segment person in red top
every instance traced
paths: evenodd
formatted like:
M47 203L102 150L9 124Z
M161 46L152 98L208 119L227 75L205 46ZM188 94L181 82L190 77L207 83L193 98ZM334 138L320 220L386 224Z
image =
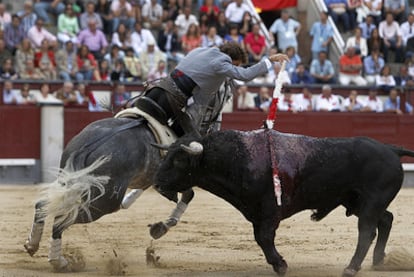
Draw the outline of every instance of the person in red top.
M96 80L100 80L98 66L94 56L89 50L89 49L86 45L82 44L78 50L77 57L77 63L79 70L79 74L80 72L83 76L85 81Z
M40 49L35 52L34 59L34 64L35 68L38 68L42 76L42 79L47 80L56 80L57 78L56 64L54 52L52 48L50 46L48 39L43 39L41 43Z
M256 63L262 59L265 53L266 49L266 45L265 38L264 36L260 34L260 27L257 23L252 26L252 31L246 34L245 39L244 37L244 42L248 56L249 63Z
M200 8L200 14L206 14L207 16L207 23L208 25L212 25L216 24L220 10L215 4L214 6L214 0L205 0L203 5Z
M367 82L364 77L363 79L361 71L363 66L361 56L356 54L356 50L354 46L349 46L344 54L340 57L339 64L339 83L343 85L348 85L352 83L356 85L363 86L367 85Z

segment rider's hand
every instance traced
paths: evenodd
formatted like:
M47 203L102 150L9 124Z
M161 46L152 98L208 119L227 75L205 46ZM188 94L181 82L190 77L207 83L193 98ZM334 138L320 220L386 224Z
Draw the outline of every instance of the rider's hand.
M284 54L279 53L277 54L276 54L269 56L269 60L272 62L281 62L285 61L289 62L289 60L288 56Z

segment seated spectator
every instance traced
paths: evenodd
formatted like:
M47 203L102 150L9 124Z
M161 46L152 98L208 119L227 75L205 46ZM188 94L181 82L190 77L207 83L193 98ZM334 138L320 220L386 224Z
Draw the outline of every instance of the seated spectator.
M296 69L292 74L291 80L292 84L299 84L303 85L306 84L313 84L314 82L314 80L309 71L308 71L303 63L299 63Z
M26 36L26 34L23 28L23 25L20 24L20 19L17 15L13 15L12 18L12 22L4 27L4 38L6 46L6 47L10 52L10 53L14 55L18 47L20 47L21 43Z
M220 11L218 15L217 23L213 24L216 27L217 31L217 35L218 35L222 38L224 38L225 35L229 33L229 24L228 24L225 16L224 11ZM206 33L204 32L203 32L201 33ZM209 26L208 24L207 27ZM200 25L201 27L201 24Z
M315 82L316 83L320 84L335 83L335 71L333 65L331 61L327 59L327 52L323 51L322 50L319 54L317 59L313 59L311 63L310 72L311 76L314 78Z
M13 82L9 80L5 80L3 84L3 104L17 104L19 100L19 91L13 88Z
M180 7L180 6L177 0L169 0L167 1L163 1L163 10L164 8L163 21L173 20L172 21L174 22L180 13L181 12Z
M83 75L79 71L77 60L77 54L75 50L74 43L70 40L68 40L63 47L59 49L56 53L55 58L57 70L58 77L62 80L67 81L72 81L83 82Z
M342 105L343 105L345 111L352 112L360 111L362 110L364 106L364 102L358 98L358 92L355 90L351 90L349 96L346 98L345 99Z
M394 77L396 85L397 86L406 86L410 87L414 86L414 77L408 74L408 69L406 65L401 65L403 66L400 66L398 75Z
M149 70L147 81L150 82L161 79L161 78L165 78L167 77L166 62L163 60L159 60L157 66L150 71Z
M261 106L272 98L270 95L269 88L265 86L261 86L258 94L254 99L255 103L255 107L261 110L263 110L261 107Z
M10 51L6 48L5 42L1 37L0 40L0 67L3 64L6 59L8 59L13 58L13 57Z
M301 63L302 61L301 57L297 54L296 50L293 46L289 46L285 49L285 53L288 57L290 62L286 63L286 71L288 72L289 76L290 78L295 70L296 70L297 64Z
M157 32L161 30L163 25L163 9L161 5L156 1L158 0L150 0L145 3L142 7L141 15L142 17L143 25L144 27L153 31L157 31Z
M33 63L34 61L34 52L31 46L30 42L26 37L22 42L20 47L16 50L15 59L15 67L17 72L19 73L24 71L25 69L27 60L32 60Z
M212 25L216 23L218 20L218 16L220 11L219 7L215 5L214 0L204 0L203 6L202 4L200 7L199 12L200 14L203 13L207 15L207 23L208 25Z
M14 69L13 60L12 58L9 58L5 60L0 68L0 80L14 80L18 79L19 75L18 74Z
M286 70L282 71L281 70L281 64L279 63L274 63L272 69L274 70L269 70L268 74L266 76L265 81L266 83L275 84L276 80L280 80L283 85L290 85L291 83L291 81L288 73Z
M111 11L111 1L109 0L98 0L97 2L96 0L95 12L101 17L103 25L103 27L102 31L106 34L114 33L113 32L114 28L113 27L113 15ZM86 27L82 27L81 29L86 29L88 24L89 23L86 23ZM99 23L97 23L97 26L99 26Z
M149 72L153 71L157 66L160 60L166 60L165 54L160 51L160 50L155 48L155 41L149 41L147 46L147 50L141 53L140 58L142 70L142 77L144 81L147 77Z
M96 12L95 11L95 5L94 1L91 0L86 3L85 10L79 17L79 22L80 28L81 30L89 28L88 27L88 21L91 20L95 20L98 29L104 31L104 28L102 19L100 15Z
M349 37L346 42L346 48L351 47L355 47L356 51L356 53L362 57L363 58L367 56L368 54L368 47L366 39L362 37L362 32L360 28L359 27L354 30L354 36Z
M364 4L366 5L369 10L369 11L368 15L372 16L373 20L373 22L377 27L382 19L382 12L383 6L382 4L383 0L364 0Z
M403 42L403 44L404 48L407 44L408 39L414 37L414 15L411 11L408 16L407 21L403 22L400 26L402 40Z
M57 36L58 41L64 44L65 42L69 40L76 44L77 42L77 35L79 31L78 19L77 18L72 6L72 4L67 4L65 8L65 12L61 14L58 16L58 20L57 27L58 27Z
M85 45L81 45L77 53L77 64L79 71L83 76L83 80L86 81L90 81L94 78L99 80L98 74L99 76L98 66L95 58L92 53L89 52L89 48Z
M391 12L387 12L386 15L385 20L381 21L379 25L379 34L382 39L384 44L383 49L384 58L387 63L388 59L388 54L390 50L395 52L395 57L394 62L403 62L403 44L402 40L401 31L398 22L394 20L393 14Z
M118 26L118 27L117 31L112 34L111 43L111 45L116 45L119 49L121 53L120 53L123 57L125 53L125 52L128 48L132 47L132 42L131 31L127 28L125 24L121 23Z
M202 42L201 46L204 47L213 47L213 46L217 47L222 45L223 43L223 39L218 35L217 34L217 30L215 26L210 26L208 29L208 30L207 34L202 35Z
M372 50L370 55L366 57L363 61L364 68L365 78L368 84L374 84L377 76L379 75L382 69L385 64L385 62L383 58L380 54L379 48L378 50L377 48Z
M133 29L133 28L135 21L135 17L134 10L131 4L126 0L114 0L111 2L111 6L110 8L112 16L112 28L111 32L116 32L118 26L121 22L125 24L129 29Z
M76 92L77 104L79 105L83 105L87 106L89 111L93 112L98 111L102 111L104 110L101 106L97 101L92 92L88 92L86 87L84 83L79 83L76 87L75 94Z
M108 61L108 65L110 70L114 70L116 61L117 62L120 61L122 62L124 55L124 53L120 51L120 48L116 45L112 45L111 49L110 49L109 53L105 54L104 59Z
M282 10L281 17L275 20L269 29L270 34L275 34L277 37L277 44L279 49L283 52L289 47L294 47L295 51L297 51L298 47L297 35L298 35L301 29L301 24L297 21L291 18L288 10Z
M125 105L130 98L131 97L130 93L126 91L126 88L124 84L119 83L115 86L114 97L114 103L116 107L120 107Z
M141 22L137 21L134 26L134 30L131 35L131 38L132 46L135 52L135 55L140 56L142 51L143 53L147 48L148 41L155 42L155 39L151 31L145 28L142 28L142 26Z
M158 46L162 52L166 53L167 57L167 62L171 62L177 64L185 56L181 52L181 47L174 23L172 20L168 20L165 25L165 28L159 32L158 41Z
M45 24L50 25L52 24L52 21L49 16L50 13L56 16L57 16L63 12L65 8L63 1L37 0L34 5L34 10L37 15Z
M404 0L398 0L400 1L392 0L384 0L383 4L384 6L384 13L388 14L388 13L392 14L395 19L398 23L402 23L406 18L406 5L405 7L406 1Z
M379 30L376 28L374 29L373 29L371 33L371 37L367 40L368 50L368 55L370 55L373 49L379 49L380 52L383 57L383 52L384 44L383 40L380 36L379 34Z
M79 32L77 39L78 48L79 47L84 45L89 49L90 53L94 55L95 59L99 60L103 58L107 51L108 43L105 34L101 30L97 29L97 24L95 20L90 20L88 23L88 28L83 30Z
M243 3L243 0L235 0L235 1L228 4L225 10L225 16L229 24L234 23L240 26L242 24L243 20L243 16L245 12L249 12L250 13L251 11L249 7L246 3Z
M23 71L19 73L19 75L21 79L34 80L43 80L45 79L44 75L41 71L40 68L36 68L34 65L34 60L30 60L30 59L26 61L26 65L23 70Z
M113 65L112 68L113 70L111 70L111 68L107 59L104 59L98 62L98 69L99 81L111 81L111 74L114 69L115 70L119 61L120 60L116 60ZM93 79L97 78L96 75ZM119 78L118 79L119 81Z
M255 21L253 19L250 12L249 11L245 11L242 18L242 22L243 23L239 24L239 33L244 37L245 37L247 33L251 32L252 28L253 25ZM272 45L275 46L277 45Z
M293 98L291 93L286 91L285 91L279 99L278 102L277 107L278 111L282 111L295 112L297 112L293 110Z
M70 81L65 81L62 87L56 91L54 92L54 96L61 101L62 101L65 106L77 103L77 99L76 94L74 88L74 84Z
M195 24L191 24L188 29L187 33L182 37L182 45L181 45L183 53L186 54L190 52L192 50L196 48L201 46L202 42L202 38L200 33L199 26Z
M352 46L347 48L345 53L340 57L339 64L339 83L342 85L346 85L353 84L361 86L366 86L367 82L362 76L362 66L363 68L361 57L354 52L356 52L355 48Z
M48 83L42 83L40 87L40 94L37 94L35 98L37 103L62 103L62 101L58 99L52 94L50 92L50 87Z
M396 84L395 80L392 74L391 73L391 68L387 63L382 69L379 75L376 76L376 86L386 92L389 92Z
M239 44L244 50L245 48L243 40L243 36L239 34L238 25L234 24L233 24L229 26L229 33L224 36L224 42L235 42Z
M35 25L28 30L27 36L32 44L32 47L36 49L36 48L40 48L42 41L46 39L53 48L57 45L57 37L48 31L43 27L44 23L43 24L43 19L39 18L36 21Z
M389 92L389 97L385 100L384 105L384 112L387 112L399 114L404 114L402 108L404 108L406 113L413 114L413 106L407 102L401 103L401 102L398 89L394 88L392 88ZM403 104L406 107L402 107Z
M183 9L183 13L177 16L175 23L178 29L178 35L179 37L183 37L187 32L191 24L193 24L198 25L198 21L196 16L192 14L191 13L191 7L186 5Z
M237 92L237 109L240 110L253 110L257 109L256 105L255 104L255 99L256 94L248 91L248 86L244 84L243 84L238 87Z
M315 104L315 110L318 111L327 111L331 112L336 111L341 111L342 107L338 96L333 94L332 93L332 89L330 85L323 85L322 88L322 93L318 96L317 96Z
M252 32L247 33L245 37L244 42L248 56L249 63L256 63L262 59L265 54L266 50L266 45L265 38L264 36L260 34L260 27L258 24L254 24L252 28Z
M19 17L21 22L20 25L22 25L24 33L27 34L28 30L35 25L35 24L37 17L36 13L34 13L33 9L33 5L32 1L28 0L24 2L23 9L17 12L17 14Z
M347 0L325 0L325 3L328 9L328 12L334 22L338 25L339 21L342 24L343 28L343 32L347 32L351 30L352 29L350 16L347 9Z
M383 103L381 99L377 96L377 89L374 87L370 87L368 94L368 98L364 105L363 110L363 111L370 112L383 112Z
M311 111L313 110L312 99L312 94L308 86L304 86L302 89L302 92L295 95L294 94L292 106L294 111L300 111L298 112L307 111Z
M116 82L125 81L126 77L126 73L125 66L122 61L123 60L116 60L114 66L111 70L110 79L111 81Z
M361 36L367 40L371 37L371 34L373 30L377 28L377 25L375 24L373 16L368 14L364 21L359 24L358 26L361 30Z
M36 103L36 100L33 94L30 93L30 85L26 83L26 85L25 83L20 91L20 96L18 100L18 104L23 105L31 105Z
M57 80L56 63L54 51L50 48L48 39L44 39L41 44L41 47L35 52L35 56L34 61L35 68L38 68L42 75L42 79L47 80Z
M134 55L134 51L131 46L131 48L126 49L126 54L123 58L123 62L125 66L125 68L126 80L130 82L133 81L137 81L142 80L142 70L141 63L139 59L139 58Z

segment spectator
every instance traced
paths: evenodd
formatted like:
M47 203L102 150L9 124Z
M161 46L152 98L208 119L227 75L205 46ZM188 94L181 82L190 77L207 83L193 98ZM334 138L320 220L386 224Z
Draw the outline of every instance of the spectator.
M381 99L377 96L377 91L375 87L371 87L369 90L368 94L368 98L364 105L363 110L363 111L370 112L383 112L383 103Z
M185 35L191 24L195 24L198 25L198 21L195 15L191 14L191 8L190 6L186 6L185 8L184 6L183 13L179 15L178 15L175 21L175 25L177 26L178 30L178 36L181 37Z
M15 71L12 58L5 59L0 69L0 80L14 80L18 79L19 76L17 72Z
M322 93L318 96L317 96L315 104L315 110L318 111L330 111L328 112L337 111L341 111L342 109L340 101L338 96L333 94L332 93L332 89L330 85L323 85L322 88Z
M6 7L4 3L0 3L0 29L4 30L5 26L11 23L12 19L11 15L10 13L6 11Z
M121 22L125 24L128 28L132 30L135 22L135 16L133 8L131 4L126 0L112 0L110 9L113 16L112 19L112 28L111 33L116 31L118 27L118 26Z
M101 18L103 25L103 29L102 31L106 34L114 33L113 32L114 28L113 27L113 15L111 11L111 1L109 0L97 0L96 6L95 7L95 11ZM82 29L87 29L88 22L87 20L85 28L82 27Z
M47 39L44 39L41 44L41 45L40 49L35 52L35 56L34 61L35 68L38 68L41 73L44 80L56 80L57 78L56 67L56 63L54 51L50 48L49 43Z
M265 81L266 83L275 84L275 82L278 78L282 83L284 85L290 85L291 83L291 81L288 73L286 70L282 71L281 70L281 64L279 63L274 63L273 66L272 70L269 71L266 77Z
M124 55L124 53L120 51L119 47L116 45L112 45L112 46L109 52L104 56L104 60L107 60L108 62L109 67L111 71L114 70L115 66L115 64L117 61L121 61L122 62Z
M88 23L88 28L79 32L77 40L78 46L84 45L88 47L89 51L94 55L95 59L99 60L103 58L107 50L108 44L105 34L101 30L97 29L97 24L95 20L90 20Z
M163 78L167 77L166 62L163 60L159 60L157 66L150 71L149 71L147 80L149 81L147 82L152 82L160 79Z
M15 63L16 71L19 73L24 71L26 66L26 62L30 59L33 63L34 61L34 52L30 41L28 38L24 38L19 49L16 50L15 59Z
M214 0L204 0L204 4L200 6L199 13L201 14L203 13L207 15L207 24L210 25L214 25L218 20L218 16L220 11L219 7L215 5Z
M289 63L286 64L286 71L288 72L289 76L290 78L295 70L296 70L297 64L301 63L302 61L301 57L298 55L296 49L292 46L288 46L285 50L285 54L287 55L289 59Z
M77 104L80 105L85 105L89 108L87 109L92 112L103 111L103 109L94 96L93 92L88 92L86 87L84 83L79 83L76 87L75 94L76 92Z
M213 47L213 46L217 47L223 44L223 39L218 35L217 34L217 30L215 26L209 26L207 34L202 35L202 42L201 46L204 47Z
M308 70L306 69L305 64L301 63L299 63L296 68L296 70L292 73L292 77L291 78L292 84L299 84L304 85L313 84L314 82L313 78Z
M104 59L98 62L99 79L101 81L111 81L111 75L114 69L115 70L116 70L119 60L115 60L114 64L111 66L110 65L108 60L106 59ZM96 77L92 78L95 79L95 78ZM118 79L119 81L119 76Z
M351 21L350 16L347 9L347 0L325 0L325 3L328 9L328 12L334 22L338 25L339 22L341 22L343 27L343 32L347 32L351 30L352 26L351 25Z
M385 64L381 71L379 75L376 76L376 86L386 92L389 92L396 84L395 80L392 74L391 73L391 67L387 64Z
M163 10L164 8L163 21L165 22L169 20L172 20L174 23L180 12L180 7L177 1L178 0L168 0L168 3L167 1L163 1L164 5Z
M142 69L140 60L134 55L134 51L132 48L128 48L125 55L123 59L123 62L125 66L126 76L125 76L127 81L132 82L130 81L135 81L142 80Z
M58 50L55 56L57 72L59 78L65 81L70 81L83 82L83 75L79 71L77 60L77 54L75 49L74 44L71 40L68 40L62 48Z
M93 54L89 52L89 48L85 45L81 45L78 50L77 57L77 64L79 71L83 76L83 80L86 81L90 81L94 78L99 80L99 73L97 63L95 58Z
M407 102L405 100L402 104L401 101L402 102L399 95L398 97L399 92L397 88L392 88L389 92L389 97L385 100L384 105L384 112L387 112L399 114L404 114L403 110L401 109L404 108L406 113L413 114L413 106Z
M241 24L237 24L239 25L239 33L244 37L247 33L251 32L254 22L252 17L249 11L246 11L243 15Z
M24 71L19 72L19 75L21 79L28 80L44 80L44 76L42 72L41 72L39 68L35 68L34 64L34 60L30 60L30 59L26 61L26 64L23 70Z
M298 112L305 111L311 111L313 110L312 101L312 94L308 86L304 86L301 93L296 94L293 98L292 106L295 111L300 111Z
M376 48L372 50L370 55L366 57L363 61L365 78L368 84L372 84L371 85L375 83L376 78L380 73L385 64L385 62L383 58L380 54L380 52L378 48Z
M358 27L361 29L361 36L367 40L371 37L371 34L374 29L378 27L377 26L374 21L374 19L372 15L367 15L367 18L366 16L365 21L361 22Z
M41 44L44 39L48 40L49 44L53 47L57 46L56 45L57 40L56 36L51 33L44 28L43 26L44 24L43 20L44 19L38 18L34 26L30 28L27 34L27 36L31 42L33 48L40 48Z
M310 73L313 78L314 78L315 82L316 83L321 84L332 83L330 84L335 83L335 71L333 65L331 61L327 59L327 52L323 51L321 51L318 56L318 58L312 60L310 69Z
M126 70L122 60L116 60L113 67L111 71L110 78L111 81L119 82L120 81L125 81L126 77Z
M358 92L355 90L351 90L349 96L344 100L343 105L345 111L352 112L360 111L362 110L364 106L364 102L360 100L358 96Z
M265 86L261 86L258 95L254 98L255 106L255 107L261 110L262 110L261 106L268 101L271 100L272 96L271 98L269 91L269 88Z
M128 100L129 100L131 96L129 92L127 92L124 84L119 83L115 86L114 97L114 102L116 107L120 107L126 104Z
M52 23L51 18L50 20L49 13L50 13L56 16L64 12L65 6L62 0L37 0L34 5L34 10L38 17L39 18L41 18L43 22L47 25L51 25Z
M36 103L36 100L33 94L31 93L30 92L30 85L26 83L26 85L25 83L20 91L20 96L18 99L18 100L17 104L24 105L31 105Z
M80 29L82 30L88 28L88 21L91 20L95 20L98 29L104 31L104 27L102 19L100 15L96 12L95 11L95 5L94 1L90 0L91 1L88 1L86 5L85 10L80 16L79 19Z
M13 88L13 84L12 81L8 80L5 80L3 84L3 104L17 104L19 99L19 91Z
M19 17L21 21L21 23L20 23L23 27L24 32L26 35L30 28L34 26L36 21L37 17L36 13L33 12L33 5L32 1L28 0L29 1L25 1L23 6L23 10L18 11L17 14Z
M244 84L241 84L237 90L237 109L240 110L255 110L256 108L255 103L255 99L254 99L256 94L248 91L248 86Z
M403 49L401 31L398 22L394 20L393 14L389 11L386 15L385 20L381 21L379 25L379 36L383 39L384 45L383 50L384 58L387 63L388 59L388 54L389 50L395 51L395 62L402 62L403 58Z
M131 30L128 29L125 24L121 23L118 26L118 27L117 31L112 34L111 44L116 46L120 49L122 57L125 53L126 49L132 47L132 43Z
M414 86L414 77L408 74L408 69L406 65L402 65L399 69L399 73L396 77L395 75L394 77L396 84L396 86L406 86L410 87Z
M362 31L358 26L354 31L354 36L349 37L346 42L346 48L351 47L355 47L356 49L356 53L362 57L363 58L365 58L368 54L368 48L367 41L366 39L362 37Z
M266 51L266 45L265 38L264 36L260 34L260 27L258 24L254 24L252 28L252 32L249 32L245 37L244 42L248 55L249 64L250 63L255 63L261 60L263 57Z
M372 16L375 26L376 25L377 27L382 19L382 12L383 6L382 4L383 0L364 0L364 4L368 7L369 11L369 15Z
M407 42L409 38L414 37L414 15L412 11L408 16L407 21L403 22L400 26L401 34L403 42L404 48L407 44Z
M355 47L352 46L347 48L345 53L340 57L339 64L339 84L344 85L354 84L360 86L365 86L368 82L363 78L362 73L363 64L360 55L355 54L356 50Z
M158 34L158 31L162 30L163 24L163 10L162 6L158 3L157 4L157 0L150 0L145 3L142 7L142 12L141 12L143 24L144 27L153 31L156 31Z
M155 42L153 41L149 41L148 43L147 50L141 53L140 57L142 69L142 78L145 80L147 77L149 72L153 71L157 66L160 60L166 60L165 58L165 54L163 53L159 50L155 48Z
M383 52L384 45L383 40L380 36L379 34L379 30L376 28L372 30L371 37L367 40L368 50L368 55L370 55L373 49L379 49L379 50L382 56Z
M222 38L224 38L225 35L229 33L229 25L231 24L228 24L223 11L220 11L218 15L218 18L215 24L212 24L216 27L217 31L217 34ZM233 23L232 25L234 25Z
M327 53L329 52L329 46L333 39L333 29L327 21L328 17L328 13L324 12L320 12L320 21L314 22L311 28L310 33L312 40L311 50L313 59L317 59L320 52L323 51Z
M234 24L231 24L229 27L229 33L224 36L224 42L235 42L239 44L243 48L241 49L245 49L243 38L243 36L239 34L238 25Z
M50 93L50 87L48 83L42 83L40 89L40 94L36 95L36 102L39 103L62 103L62 101L61 101L54 96L54 95Z
M141 52L142 52L147 49L147 45L149 41L154 41L155 43L155 39L153 35L149 29L143 28L141 22L137 21L135 24L135 28L133 33L131 34L131 38L132 46L137 56L140 56Z
M11 53L6 47L6 45L4 39L0 38L0 65L2 65L6 59L14 58L13 57Z
M279 49L283 52L289 47L294 47L296 51L298 46L297 37L301 29L301 24L297 21L289 17L290 16L288 10L282 10L280 18L275 20L271 26L269 30L271 34L275 34L277 38L277 44Z
M26 36L26 34L24 31L23 27L20 23L20 19L17 15L13 15L12 17L12 21L11 23L6 25L4 29L4 38L6 46L6 47L10 52L14 56L17 49L20 45L23 40Z
M243 16L245 12L249 12L250 13L251 11L248 5L244 3L243 4L243 0L235 0L235 1L228 4L225 10L225 16L228 22L229 23L233 23L237 24L241 26L243 22Z
M347 11L349 15L350 23L351 30L356 28L358 24L358 23L362 22L366 15L367 15L366 11L367 11L365 6L363 6L363 4L364 0L347 0Z
M405 10L406 10L405 4L405 0L384 0L383 4L384 6L384 11L387 15L389 13L393 15L393 17L398 23L402 23L406 18Z
M293 108L293 98L291 93L289 92L284 92L279 99L277 106L277 109L280 111L296 112Z
M76 94L74 90L74 84L70 81L65 81L62 87L56 91L54 92L54 96L61 101L62 101L65 106L77 103L77 98Z
M77 42L77 35L79 31L78 19L77 18L75 14L73 9L72 4L67 4L65 8L65 12L59 15L58 18L58 31L57 35L58 41L59 41L64 44L66 41L70 40L74 43L76 44Z
M172 62L176 65L184 56L180 51L181 48L179 39L177 34L177 30L172 20L167 20L164 30L160 31L158 38L158 43L160 50L167 54L167 62Z
M201 46L202 40L201 34L200 33L199 26L195 24L191 24L188 29L187 33L182 38L182 50L184 54L188 53L192 50L196 48Z

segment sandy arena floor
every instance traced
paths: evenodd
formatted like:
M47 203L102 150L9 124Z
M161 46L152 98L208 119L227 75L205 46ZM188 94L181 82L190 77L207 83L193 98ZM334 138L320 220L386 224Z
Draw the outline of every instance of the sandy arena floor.
M63 234L63 242L64 252L85 261L86 267L79 272L62 274L54 273L47 261L48 247L51 234L51 221L46 226L45 233L38 252L31 258L24 250L23 245L30 231L34 211L33 204L37 197L39 187L22 185L0 185L0 277L72 276L76 277L120 275L131 276L208 276L220 277L277 276L266 262L262 252L254 240L251 225L231 206L222 200L204 191L196 188L196 196L179 224L164 237L156 241L152 241L149 235L147 225L165 219L175 205L168 201L151 189L145 192L129 210L123 210L86 225L74 225ZM283 221L277 233L276 242L279 251L289 264L288 277L315 277L340 276L344 267L348 264L356 246L357 227L355 217L345 218L344 209L339 208L319 223L311 222L309 210ZM412 271L373 271L371 267L372 257L372 246L358 276L381 277L414 277L414 189L403 189L391 205L390 210L394 215L394 223L386 253L395 252L388 255L395 268ZM146 264L146 249L152 244L155 255L159 257L159 265L151 266Z

